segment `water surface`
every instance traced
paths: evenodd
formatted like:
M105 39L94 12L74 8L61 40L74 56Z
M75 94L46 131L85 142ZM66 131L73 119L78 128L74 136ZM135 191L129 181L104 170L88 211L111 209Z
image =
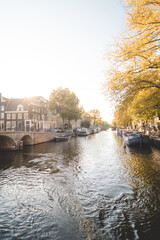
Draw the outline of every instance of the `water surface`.
M25 147L23 151L15 152L0 152L0 239L43 239L66 240L85 240L91 239L95 240L132 239L160 239L160 151L155 149L123 148L123 143L120 138L117 138L115 133L110 130L86 137L82 137L72 138L70 142L52 142L29 147Z

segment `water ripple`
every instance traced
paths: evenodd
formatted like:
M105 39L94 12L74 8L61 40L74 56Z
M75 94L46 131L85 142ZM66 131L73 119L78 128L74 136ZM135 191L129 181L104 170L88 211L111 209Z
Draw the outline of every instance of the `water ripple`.
M154 149L124 149L121 140L117 138L114 132L106 131L98 134L83 138L72 138L70 142L61 143L57 143L52 142L40 145L25 148L22 152L0 154L0 239L39 239L70 240L92 240L151 239L158 239L160 236L159 223L160 225L160 155L158 150Z

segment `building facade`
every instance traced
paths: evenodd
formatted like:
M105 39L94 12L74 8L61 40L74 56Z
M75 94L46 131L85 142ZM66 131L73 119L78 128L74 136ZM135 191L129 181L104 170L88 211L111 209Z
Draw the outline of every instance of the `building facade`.
M6 106L9 100L9 99L6 98L2 96L1 92L0 95L0 131L4 131L5 129L5 112Z
M53 129L54 128L71 128L80 127L80 123L81 121L79 120L75 122L75 120L70 121L66 120L65 120L63 124L62 118L57 114L54 114L49 111L49 102L41 96L36 96L28 98L4 98L0 92L0 131L49 131Z
M0 130L3 131L41 131L39 130L44 131L46 127L47 128L49 127L47 123L48 109L48 101L43 98L43 97L39 96L28 98L13 98L9 99L5 98L0 93Z

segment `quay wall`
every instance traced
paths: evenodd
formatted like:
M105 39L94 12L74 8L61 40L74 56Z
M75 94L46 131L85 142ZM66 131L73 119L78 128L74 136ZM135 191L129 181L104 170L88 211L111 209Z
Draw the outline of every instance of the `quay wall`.
M56 136L60 136L64 134L62 133L43 132L0 132L0 150L13 150L22 149L23 147L23 145L33 145L51 141L53 141Z
M160 149L160 137L155 138L157 137L152 137L151 141L152 139L152 146L156 147L156 148Z
M33 140L34 138L34 143L30 145L37 144L38 144L46 142L53 141L56 136L60 136L64 134L65 133L61 134L63 133L52 133L46 132L48 133L44 132L38 133L38 132L36 133L35 131L34 135ZM24 144L25 146L25 143Z

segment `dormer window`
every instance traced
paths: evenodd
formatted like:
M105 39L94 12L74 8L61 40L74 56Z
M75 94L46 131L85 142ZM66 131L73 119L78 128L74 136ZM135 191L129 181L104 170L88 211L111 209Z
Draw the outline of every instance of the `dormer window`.
M19 104L17 107L17 111L23 111L23 105Z

